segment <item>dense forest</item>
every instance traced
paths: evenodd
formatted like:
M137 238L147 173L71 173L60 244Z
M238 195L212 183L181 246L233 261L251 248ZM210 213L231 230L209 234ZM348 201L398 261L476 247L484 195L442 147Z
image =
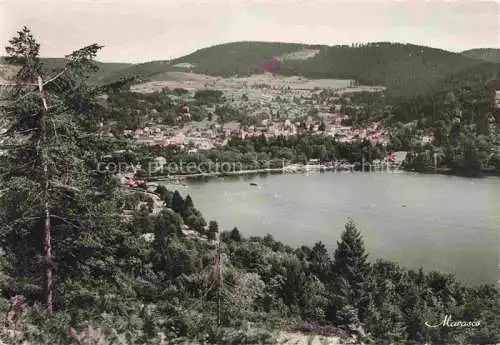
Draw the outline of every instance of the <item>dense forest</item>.
M473 176L481 175L483 170L488 167L499 171L500 147L500 139L498 128L500 121L495 112L494 103L496 84L500 74L500 64L483 64L449 77L439 83L420 96L400 102L396 102L392 109L390 121L396 125L392 132L394 138L393 145L401 149L414 151L408 157L408 166L419 171L431 170L435 166L434 155L439 156L439 165L451 168L453 172L464 175ZM409 144L416 131L424 132L429 131L434 133L434 142L425 149Z
M282 168L286 165L298 163L305 164L312 159L316 159L323 163L329 163L334 161L356 163L355 170L362 170L362 162L369 163L377 159L382 159L387 155L384 147L380 145L375 146L367 141L356 143L339 143L332 137L317 135L304 134L287 138L281 136L271 139L267 139L263 136L243 140L238 138L231 138L226 146L195 153L190 153L182 151L175 147L138 147L133 152L115 155L112 161L128 162L132 164L140 164L145 170L138 173L147 175L148 167L154 166L155 157L164 157L169 163L182 163L186 169L168 172L173 175L216 172L226 172L257 169ZM167 175L168 171L160 170L150 175ZM224 170L219 166L216 162L225 162ZM187 171L187 166L196 166L195 170L191 169Z

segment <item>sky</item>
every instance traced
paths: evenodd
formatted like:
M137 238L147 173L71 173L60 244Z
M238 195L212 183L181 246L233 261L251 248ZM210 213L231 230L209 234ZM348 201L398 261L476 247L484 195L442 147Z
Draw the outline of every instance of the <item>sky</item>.
M429 1L421 0L405 1L383 0L362 1L312 0L0 0L0 47L3 55L4 48L10 38L24 25L28 26L41 45L41 56L60 57L91 43L98 43L104 46L98 57L99 61L138 62L172 59L215 44L239 41L274 41L332 45L384 41L419 44L454 51L483 47L500 48L500 3L492 1Z

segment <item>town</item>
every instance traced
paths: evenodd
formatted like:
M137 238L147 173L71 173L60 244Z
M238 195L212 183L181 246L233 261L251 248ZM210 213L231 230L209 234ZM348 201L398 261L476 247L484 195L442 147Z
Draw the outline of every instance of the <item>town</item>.
M256 137L274 138L281 136L286 137L307 133L311 135L324 135L334 137L338 142L349 143L367 141L374 145L386 146L389 140L389 130L379 121L354 126L352 119L348 114L350 109L362 110L362 106L352 103L350 96L357 93L381 93L383 87L364 87L356 85L351 81L337 80L307 80L295 77L291 78L274 76L268 73L263 75L244 78L215 78L188 73L175 73L176 81L150 82L132 86L131 92L147 94L163 92L177 108L176 125L167 125L155 120L154 116L149 117L142 127L125 129L118 134L133 141L136 145L170 147L174 146L191 153L225 146L230 138L246 139ZM207 114L208 120L194 121L190 109L190 104L196 104L197 96L202 92L216 94L216 105L210 102L201 105L202 111ZM234 109L252 121L217 121L217 109ZM103 126L102 135L106 137L113 137L113 126L116 122L110 122ZM433 141L433 133L427 132L420 137L422 145ZM182 90L182 96L167 92L170 90Z

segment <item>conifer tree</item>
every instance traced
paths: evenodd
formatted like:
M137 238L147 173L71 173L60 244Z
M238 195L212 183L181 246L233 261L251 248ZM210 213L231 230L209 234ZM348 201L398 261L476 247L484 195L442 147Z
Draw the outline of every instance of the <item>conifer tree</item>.
M231 230L230 235L230 239L236 242L241 242L242 238L241 234L238 228L236 227L235 227Z
M334 253L334 259L332 267L333 281L332 285L334 298L331 314L334 314L336 319L347 323L356 322L359 320L359 310L367 296L367 281L370 270L370 266L367 260L368 255L365 250L364 243L360 232L352 220L349 220L341 236L341 240L337 244L337 248Z
M2 192L0 196L0 239L11 264L12 283L6 290L23 294L32 299L44 299L48 315L52 314L54 301L53 284L54 269L66 274L72 271L62 267L72 264L65 259L75 258L75 254L68 256L78 244L73 238L113 225L117 221L114 188L115 182L109 175L96 173L97 158L91 147L96 141L97 115L99 107L95 99L95 91L88 87L86 80L96 67L93 61L100 48L96 43L67 55L64 67L45 76L39 57L39 45L28 28L24 27L8 42L6 62L20 68L8 93L1 110L8 127L3 139L4 154L1 158L1 176Z
M219 227L217 222L213 220L209 222L207 235L209 240L215 240L219 231Z
M185 203L184 200L178 191L176 190L173 195L172 200L172 207L173 211L182 215L183 213L184 215L184 207Z
M190 195L187 195L186 200L185 198L183 209L184 213L183 215L184 217L190 213L194 208L194 204Z
M331 276L331 271L332 262L325 246L322 242L318 242L314 244L314 245L309 255L308 259L310 263L310 268L311 272L323 282L327 282Z

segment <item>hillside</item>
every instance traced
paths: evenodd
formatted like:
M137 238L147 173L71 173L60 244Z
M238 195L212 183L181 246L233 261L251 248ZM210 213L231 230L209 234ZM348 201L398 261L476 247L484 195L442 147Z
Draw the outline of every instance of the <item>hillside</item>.
M217 77L244 76L267 71L286 76L300 76L312 79L328 78L333 79L353 79L364 85L381 85L386 87L388 96L399 98L410 98L424 94L430 90L442 87L444 81L467 78L474 78L475 67L486 73L497 71L495 65L484 60L500 61L499 49L474 49L459 54L438 49L415 45L383 42L364 45L341 46L310 45L291 43L267 42L236 42L217 45L195 51L191 54L173 60L155 61L138 64L112 63L98 63L100 70L91 80L95 83L106 83L116 81L129 76L135 76L144 81L159 81L168 80L172 72L193 72ZM46 58L42 60L48 70L62 65L64 60L59 58ZM0 72L0 78L5 79L6 71L4 67Z
M215 76L227 77L237 75L249 75L265 60L273 57L295 52L308 47L315 47L300 44L286 43L250 42L237 42L233 43L223 44L201 49L183 57L169 61L154 61L141 64L137 64L113 73L106 81L114 81L124 76L135 75L142 79L150 79L161 80L161 73L176 71L190 71Z
M103 82L114 82L123 78L134 76L140 79L145 81L149 80L154 79L154 77L162 74L163 73L175 71L183 71L187 69L173 67L170 61L164 60L166 61L154 61L145 63L135 64L129 66L125 68L119 69L110 73L104 78L103 77Z
M105 78L109 75L115 72L131 66L133 64L125 63L106 63L97 61L97 65L99 69L95 75L94 75L92 80L99 81ZM48 70L58 68L64 66L64 58L43 58L42 60L44 67Z
M96 74L92 76L92 81L97 83L106 78L111 74L128 67L132 65L127 63L111 63L97 62L99 70ZM42 58L41 60L46 71L49 71L54 69L59 68L64 66L65 58ZM0 57L0 79L9 79L15 71L11 66L7 66L5 63L4 57Z
M254 72L266 70L284 75L296 75L311 78L357 79L361 84L387 86L389 94L396 96L410 96L420 93L439 80L468 68L482 63L483 61L443 50L408 44L386 43L376 43L360 46L327 46L286 43L254 42L237 42L218 45L198 50L193 53L171 61L160 61L130 66L114 73L106 80L115 80L127 74L136 74L145 79L152 78L156 80L161 79L160 73L171 71L186 71L224 77L236 75L248 75Z
M471 58L487 61L489 62L500 63L500 49L490 48L482 48L478 49L473 49L462 52L462 55Z
M405 122L417 120L425 120L430 125L435 125L440 121L450 122L456 116L449 108L457 109L457 107L463 110L467 107L466 113L461 116L475 116L477 121L484 115L490 113L493 100L494 90L498 88L498 81L500 78L500 64L490 63L482 63L442 79L420 96L406 100L396 105L395 109L395 116L392 120ZM470 104L474 105L470 109Z

